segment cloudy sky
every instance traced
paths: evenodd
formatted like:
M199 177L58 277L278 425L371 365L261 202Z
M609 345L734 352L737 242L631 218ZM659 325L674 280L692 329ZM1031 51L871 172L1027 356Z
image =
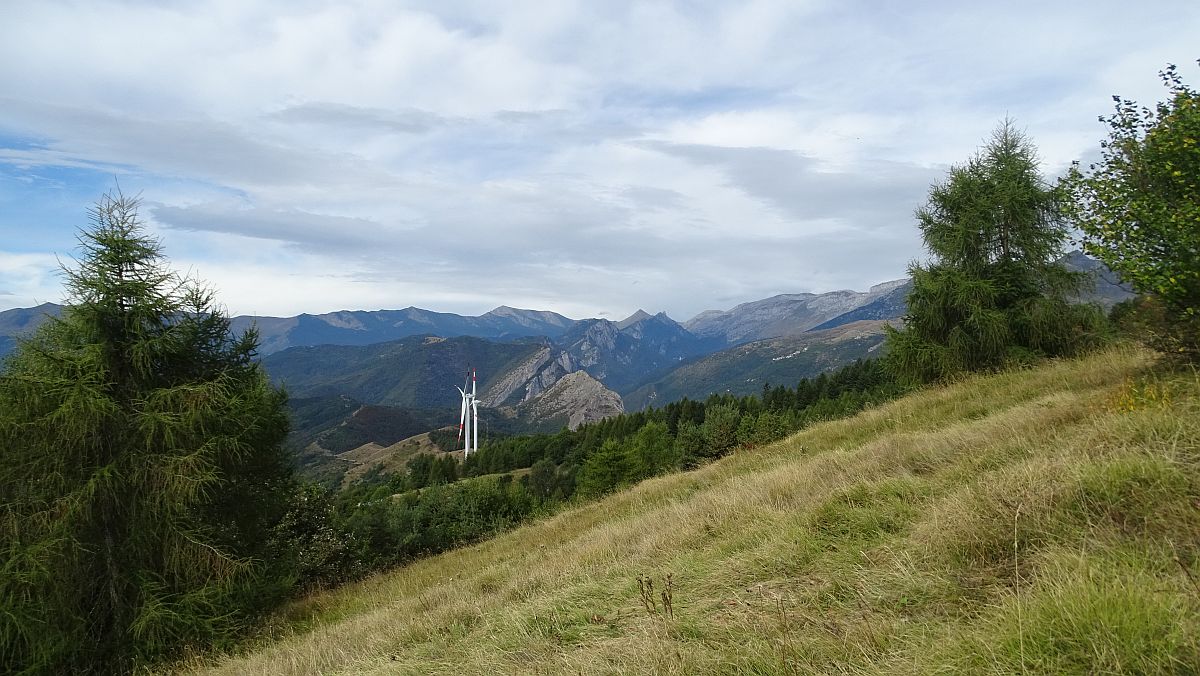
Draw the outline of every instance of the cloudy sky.
M912 213L951 164L965 160L1007 114L1035 140L1048 175L1095 154L1115 92L1148 103L1164 97L1156 72L1173 62L1193 85L1200 79L1200 2L878 2L782 0L731 2L518 1L348 2L218 0L205 2L3 1L0 13L0 310L63 299L57 261L69 261L89 204L114 185L143 198L142 214L175 268L211 282L231 313L268 315L416 306L475 315L502 304L587 316L623 317L639 307L686 319L698 312L783 293L859 288L903 276L906 263L922 254Z

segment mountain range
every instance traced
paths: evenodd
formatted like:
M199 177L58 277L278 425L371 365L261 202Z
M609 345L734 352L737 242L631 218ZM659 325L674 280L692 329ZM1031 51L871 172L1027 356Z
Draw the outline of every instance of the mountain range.
M706 311L681 324L663 313L651 314L641 309L621 321L568 318L553 312L501 307L476 317L411 308L400 310L349 311L281 317L236 316L230 321L235 332L257 327L263 366L272 379L290 392L293 417L292 441L302 465L336 481L359 457L377 457L379 453L353 453L359 446L384 447L456 422L460 398L455 388L469 365L477 370L481 411L488 433L516 433L574 427L625 411L661 405L686 397L700 400L714 393L753 394L767 384L788 385L877 352L883 342L883 323L904 316L911 279L881 283L865 291L783 294L721 310ZM1078 299L1109 307L1133 294L1102 264L1076 251L1061 259L1066 267L1087 273L1090 281ZM62 311L61 305L49 304L0 312L0 356L13 348L16 339Z
M636 339L639 331L675 332L681 353L709 351L757 340L798 334L808 330L831 328L854 321L886 319L901 316L911 281L906 278L876 285L864 293L846 290L819 294L784 294L735 306L727 310L707 310L680 324L661 313L653 316L642 310L619 322L597 319L574 320L554 312L500 306L480 316L466 316L411 307L400 310L345 310L321 314L301 314L293 317L235 316L231 321L235 333L254 326L259 330L261 355L267 355L293 347L324 345L370 345L423 334L445 337L469 336L498 341L538 337L553 340L571 336L587 339L602 344L616 339L616 334L633 328L625 337ZM1131 289L1101 263L1075 250L1059 260L1065 267L1086 273L1090 279L1078 299L1109 307L1133 294ZM33 308L19 308L0 311L0 356L11 350L17 336L35 329L46 317L60 314L61 305L46 303ZM686 334L676 332L681 325ZM644 324L654 318L655 324Z
M555 338L565 333L579 322L553 312L519 309L502 306L476 317L437 312L413 307L400 310L355 311L347 310L315 315L303 314L292 317L269 317L239 316L232 319L232 329L238 333L254 325L260 333L260 353L269 354L292 347L328 344L347 345L366 345L419 335L435 335L443 337L471 336L497 340L540 336Z
M881 299L894 296L899 290L907 289L911 283L907 278L876 285L866 292L845 290L819 294L786 294L739 305L727 311L712 310L701 313L684 324L686 329L698 336L718 338L730 346L768 338L795 335L825 324L833 326L855 320L844 317L863 307L872 305ZM896 317L903 314L902 302L897 314L888 314L877 319ZM900 292L899 296L902 301L904 294Z
M759 393L766 384L793 386L800 380L877 353L884 341L883 320L860 320L823 329L814 329L794 335L762 339L709 354L683 364L621 396L625 405L630 411L661 405L685 398L701 400L714 393L727 393L742 396Z

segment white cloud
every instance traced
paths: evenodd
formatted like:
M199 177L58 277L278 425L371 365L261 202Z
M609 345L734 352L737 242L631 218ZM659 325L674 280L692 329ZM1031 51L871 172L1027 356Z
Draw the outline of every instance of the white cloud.
M123 190L143 193L147 213L173 261L211 279L232 311L271 314L413 304L446 311L481 312L500 304L540 307L578 316L664 309L677 317L778 293L865 286L901 275L921 248L910 214L949 164L966 160L1000 119L1009 114L1037 141L1049 173L1093 150L1104 130L1095 121L1117 91L1149 102L1162 94L1154 72L1172 60L1193 80L1200 7L1171 1L1137 13L1118 2L967 4L756 0L745 2L407 2L249 2L161 3L109 1L13 3L0 10L0 134L0 201L78 203L81 222L86 198L78 175L118 176ZM0 279L0 309L56 288L48 251L71 251L73 231L33 236L0 213L8 251L43 251Z
M42 254L18 253L0 250L0 309L15 307L29 307L48 302L62 303L63 295L57 259L54 255Z

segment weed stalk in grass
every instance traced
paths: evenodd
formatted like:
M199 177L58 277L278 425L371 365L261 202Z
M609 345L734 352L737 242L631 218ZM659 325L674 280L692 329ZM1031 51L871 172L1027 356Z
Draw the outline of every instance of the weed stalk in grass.
M784 600L782 596L776 596L775 600L780 619L779 624L781 631L785 636L789 636L791 633L791 623L784 604Z
M665 615L669 619L673 619L673 574L668 573L665 582L666 589L661 592L661 597Z
M654 583L650 576L639 575L637 579L639 585L640 599L643 605L651 616L655 616L660 613L654 591ZM673 574L667 573L664 583L665 588L659 594L662 604L662 613L665 618L673 619Z
M641 602L651 616L656 615L658 611L656 602L653 593L653 580L648 576L638 575L638 580Z
M1173 541L1171 545L1174 551L1173 558L1176 564L1177 564L1196 591L1198 596L1200 596L1200 585L1188 567L1179 556L1177 547Z
M1021 613L1021 587L1019 563L1019 551L1018 522L1022 505L1018 504L1013 518L1013 555L1014 577L1014 587L1016 595L1016 616L1017 620L1021 671L1025 673L1025 654L1024 631Z

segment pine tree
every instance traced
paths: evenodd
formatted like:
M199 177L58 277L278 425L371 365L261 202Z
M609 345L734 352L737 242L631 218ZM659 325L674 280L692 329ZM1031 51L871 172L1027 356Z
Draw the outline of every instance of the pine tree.
M271 387L255 360L256 334L233 337L211 293L165 269L158 242L146 236L137 215L138 201L118 194L103 197L90 212L92 227L80 234L81 256L75 269L65 270L70 300L62 315L19 346L0 374L0 493L5 499L0 511L0 671L7 673L121 673L170 654L184 644L201 645L229 634L252 606L284 582L265 571L272 558L270 526L281 514L291 477L281 446L288 427L283 393Z
M1064 296L1080 283L1078 277L1056 264L1068 235L1055 192L1040 176L1034 145L1007 120L993 134L990 142L964 165L952 169L946 182L932 187L927 205L916 213L932 263L911 265L914 289L910 292L904 330L888 330L888 364L900 378L924 383L961 372L995 368L1013 360L1070 354L1096 340L1103 321L1097 308L1070 305Z

